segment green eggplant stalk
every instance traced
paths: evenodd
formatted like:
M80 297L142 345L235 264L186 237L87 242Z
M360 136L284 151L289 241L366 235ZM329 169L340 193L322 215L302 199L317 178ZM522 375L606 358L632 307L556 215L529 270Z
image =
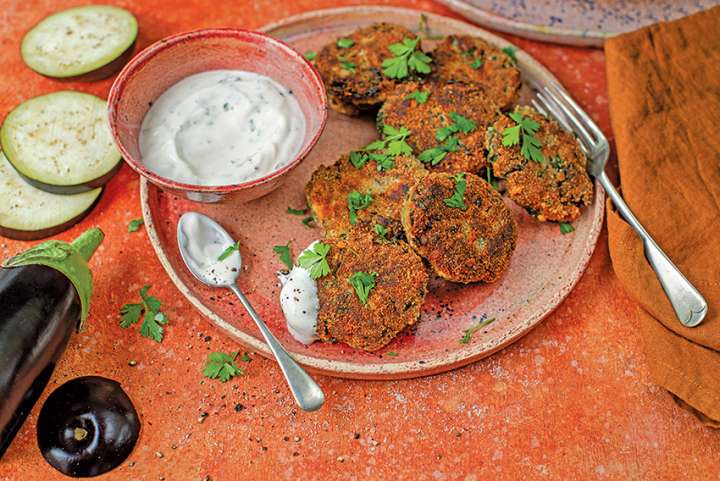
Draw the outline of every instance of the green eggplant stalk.
M92 288L92 277L87 263L104 238L102 231L92 227L70 244L55 240L42 243L8 260L0 270L0 454L1 458L47 384L58 360L66 348L73 331L81 327L87 316Z

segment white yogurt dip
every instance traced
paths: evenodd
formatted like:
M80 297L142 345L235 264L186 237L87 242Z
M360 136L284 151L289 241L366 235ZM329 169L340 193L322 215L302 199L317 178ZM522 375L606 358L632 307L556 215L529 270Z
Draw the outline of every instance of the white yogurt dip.
M299 342L308 345L319 339L316 332L317 318L320 306L316 281L311 278L308 270L295 265L289 274L280 274L279 278L282 285L280 296L280 302L290 334ZM311 249L317 241L311 244L305 250Z
M305 133L305 119L299 104L292 92L269 77L254 73L236 70L214 70L188 76L165 91L153 104L143 119L139 139L139 145L144 165L152 171L166 178L179 182L197 185L216 186L242 183L268 175L290 162L301 148Z
M223 260L218 260L221 255L234 241L219 231L209 222L205 216L190 212L183 215L179 227L184 237L182 241L188 257L187 262L193 264L193 268L213 284L222 286L232 284L238 275L240 263L240 255L238 251L233 252Z

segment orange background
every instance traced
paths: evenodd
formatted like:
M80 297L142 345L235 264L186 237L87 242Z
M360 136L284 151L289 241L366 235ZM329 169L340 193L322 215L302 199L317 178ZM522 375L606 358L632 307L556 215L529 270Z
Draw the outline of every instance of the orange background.
M397 480L517 480L522 479L645 480L719 479L720 433L704 427L650 381L637 328L639 306L622 291L611 269L605 231L583 279L559 309L524 339L488 359L450 373L410 381L365 382L318 378L329 399L321 411L307 414L297 410L276 364L257 356L246 367L247 375L223 384L202 378L201 372L208 351L230 351L238 348L200 316L168 281L143 231L127 234L127 223L140 215L137 176L124 166L88 219L59 237L70 239L89 226L98 224L108 236L92 262L96 290L87 332L74 336L47 390L79 375L100 375L119 380L134 401L144 423L140 441L126 463L97 480L193 481L330 479ZM363 2L308 0L291 2L259 1L115 1L135 14L140 22L139 49L167 35L190 29L217 26L257 27L308 10ZM111 82L61 83L38 76L23 65L18 53L21 34L47 14L79 2L0 0L0 118L28 97L63 89L76 89L106 97ZM547 66L609 134L603 52L597 50L569 48L511 38ZM36 416L46 392L0 463L0 481L44 481L66 479L43 462L35 441ZM171 321L163 344L141 338L136 329L124 330L118 326L120 306L135 299L139 287L152 283L152 293L161 299ZM384 2L453 15L437 2L407 1ZM25 243L0 239L0 258L5 258L27 247Z

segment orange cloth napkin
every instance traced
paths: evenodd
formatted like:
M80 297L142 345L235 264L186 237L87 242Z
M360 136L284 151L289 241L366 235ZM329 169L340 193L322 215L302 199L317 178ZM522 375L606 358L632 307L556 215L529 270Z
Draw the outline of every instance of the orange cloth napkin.
M608 220L610 252L615 272L626 289L644 308L640 327L653 380L681 399L681 404L692 408L706 424L716 424L720 419L720 6L675 22L658 24L608 40L605 46L611 119L616 141L623 196L641 222L673 261L706 298L710 308L704 323L693 329L681 325L645 257L641 240L609 205Z

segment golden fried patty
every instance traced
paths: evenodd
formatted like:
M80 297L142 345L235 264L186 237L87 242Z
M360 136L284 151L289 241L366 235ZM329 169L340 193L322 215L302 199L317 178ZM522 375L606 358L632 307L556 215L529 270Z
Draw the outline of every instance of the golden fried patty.
M534 137L541 142L542 161L530 160L521 153L522 137L517 145L503 146L503 134L506 129L518 126L517 122L505 114L488 130L487 147L495 176L506 180L508 196L540 221L570 222L580 217L582 207L589 205L593 195L593 185L586 170L587 159L573 135L563 129L556 121L549 119L530 107L517 107L514 112L536 122L539 127Z
M509 108L517 101L521 84L520 73L513 59L506 53L478 37L449 35L433 51L434 70L432 74L433 78L446 82L474 83L482 87L485 91L488 97L492 98L503 110Z
M386 229L388 240L404 238L400 217L402 201L412 185L427 172L415 158L399 156L394 159L394 166L381 172L376 161L368 160L361 168L357 168L350 160L350 154L345 154L335 164L328 166L320 166L313 174L306 187L307 202L317 223L328 237L344 236L353 227L364 230L373 230L378 223ZM370 196L371 200L367 207L355 210L355 224L351 223L351 214L348 197L353 192Z
M397 128L403 126L412 131L406 142L413 148L415 156L420 158L429 170L447 172L458 172L463 171L477 173L486 165L485 151L485 138L486 128L494 122L500 114L497 106L479 87L469 84L430 82L423 84L413 82L400 85L390 93L378 114L378 128L382 132L383 125L387 124ZM469 133L459 129L449 134L457 137L458 143L452 147L450 138L443 138L442 130L458 123L452 119L455 113L474 122L475 126ZM444 151L442 160L429 160L432 156L422 153L434 148Z
M402 26L384 23L378 23L360 29L345 37L353 42L349 47L338 46L337 40L327 45L319 52L315 60L315 65L323 79L326 87L330 106L335 110L343 114L356 115L359 111L371 109L378 106L384 100L386 95L399 82L386 76L383 72L382 64L385 59L394 57L388 46L401 42L403 38L416 39L415 34Z
M345 239L327 240L323 241L331 246L327 259L331 273L318 279L318 294L320 305L317 327L318 336L324 341L344 342L355 348L372 351L382 348L406 327L414 324L418 320L427 290L428 277L421 259L405 242L391 243L376 243L370 234L352 235ZM366 304L362 303L349 279L355 272L374 273L375 286L368 295Z
M487 182L472 174L465 174L464 209L447 205L446 199L452 198L456 191L457 177L446 173L432 173L422 179L412 188L405 201L402 212L402 221L408 241L417 252L428 261L436 273L441 277L454 282L468 283L480 281L489 282L495 281L506 269L516 245L517 227L515 220L499 194Z

